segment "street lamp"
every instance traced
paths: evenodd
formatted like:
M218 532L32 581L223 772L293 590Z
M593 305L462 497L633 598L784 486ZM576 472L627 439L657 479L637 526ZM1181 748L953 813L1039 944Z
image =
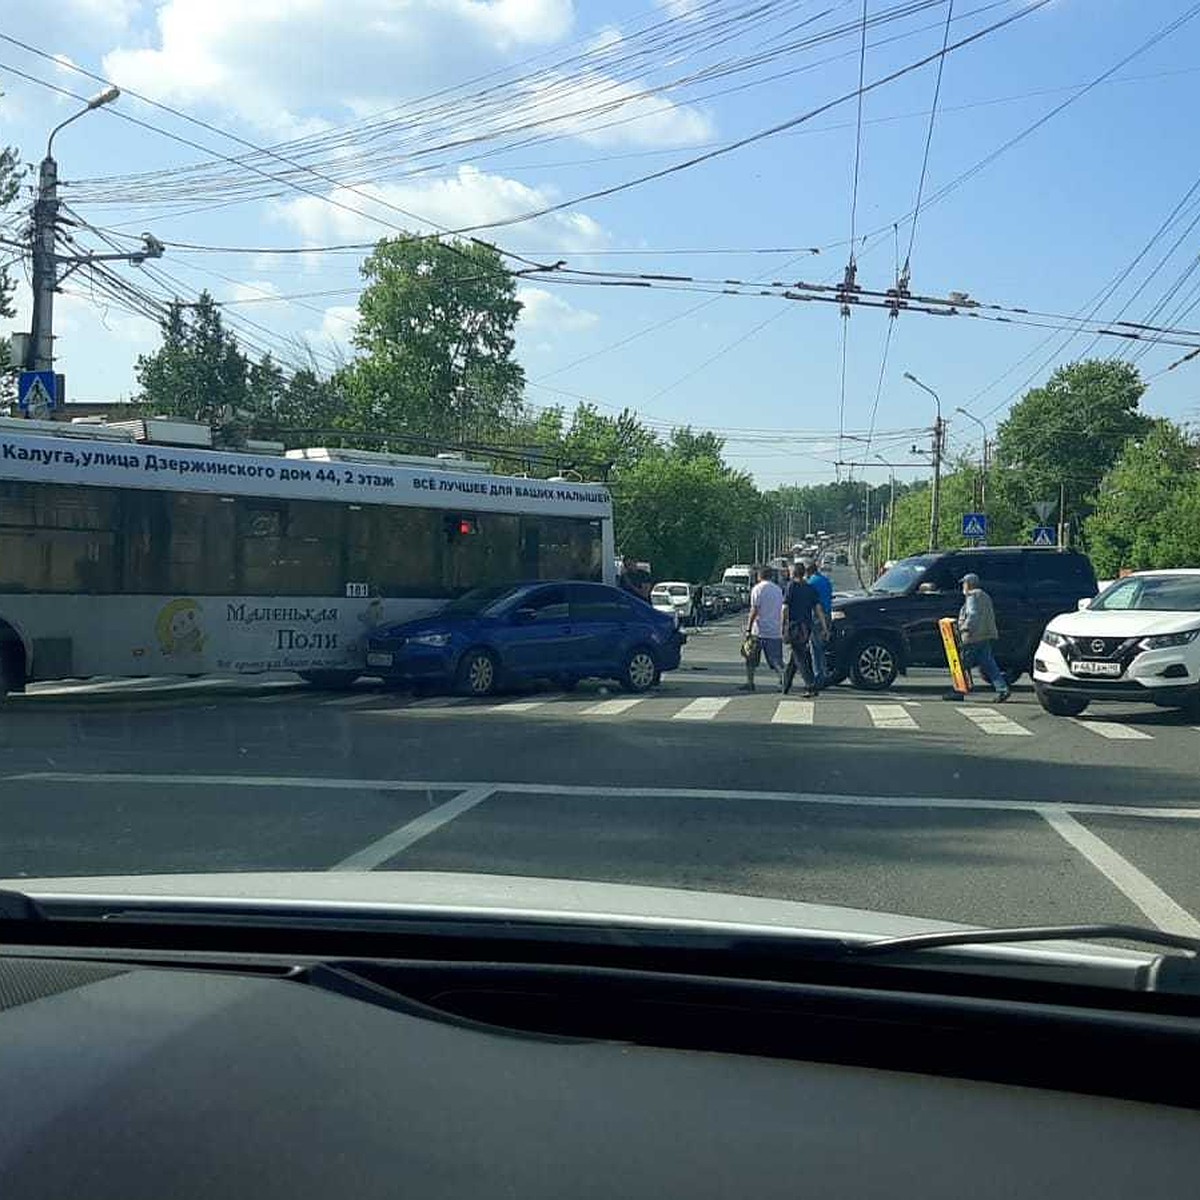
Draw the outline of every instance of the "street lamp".
M57 180L57 165L52 154L54 138L63 128L87 113L115 101L121 93L115 85L109 85L86 102L85 106L54 127L49 134L45 155L39 167L38 192L34 210L34 230L32 244L32 279L33 305L27 366L34 371L49 371L53 369L53 302L55 291L60 281L57 274L59 258L56 254L55 241L58 213Z
M956 407L955 411L973 421L980 427L982 435L981 452L980 503L982 512L986 513L987 508L986 495L987 479L989 467L989 452L987 432L987 427L984 421L962 407Z
M905 372L903 377L933 396L936 406L936 417L933 438L933 485L931 495L929 542L928 548L931 552L937 549L940 508L940 474L944 428L941 412L940 398L936 392L910 372Z

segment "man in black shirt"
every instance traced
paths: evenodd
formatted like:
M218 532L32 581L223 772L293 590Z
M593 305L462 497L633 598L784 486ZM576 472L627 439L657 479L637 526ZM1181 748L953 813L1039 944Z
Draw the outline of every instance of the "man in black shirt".
M804 579L804 567L797 563L793 570L793 578L785 590L783 613L783 631L785 643L790 647L790 657L785 670L783 685L785 695L790 689L798 667L805 684L803 695L807 698L816 696L817 690L810 653L810 640L815 627L823 633L827 630L827 618L816 589Z

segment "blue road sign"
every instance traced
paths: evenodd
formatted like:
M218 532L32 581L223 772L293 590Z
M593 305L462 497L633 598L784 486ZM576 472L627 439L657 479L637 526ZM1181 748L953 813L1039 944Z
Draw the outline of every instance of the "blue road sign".
M967 539L980 540L985 539L987 535L987 515L980 513L967 513L962 516L962 536Z
M18 407L21 412L31 416L49 415L58 405L58 381L54 370L22 372L19 376L18 391Z
M1052 527L1046 526L1038 526L1033 530L1032 543L1036 546L1055 546L1057 542L1056 530Z

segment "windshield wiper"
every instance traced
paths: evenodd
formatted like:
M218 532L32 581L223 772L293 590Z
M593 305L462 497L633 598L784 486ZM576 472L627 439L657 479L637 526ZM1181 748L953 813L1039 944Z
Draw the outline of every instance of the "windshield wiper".
M953 931L944 933L922 934L877 939L849 949L849 956L882 956L929 949L986 944L1095 938L1117 939L1186 950L1195 959L1200 959L1200 938L1146 927L1113 923L1032 926Z

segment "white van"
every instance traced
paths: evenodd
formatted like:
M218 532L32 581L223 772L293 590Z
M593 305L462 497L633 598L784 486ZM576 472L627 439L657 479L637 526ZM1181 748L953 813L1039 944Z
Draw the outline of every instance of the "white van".
M722 577L722 582L746 589L752 588L757 581L755 568L749 565L741 564L735 564L725 570Z
M694 618L693 605L693 588L688 583L679 581L668 581L656 584L652 590L650 598L652 606L660 611L672 613L676 618L677 624L681 625L691 623Z

